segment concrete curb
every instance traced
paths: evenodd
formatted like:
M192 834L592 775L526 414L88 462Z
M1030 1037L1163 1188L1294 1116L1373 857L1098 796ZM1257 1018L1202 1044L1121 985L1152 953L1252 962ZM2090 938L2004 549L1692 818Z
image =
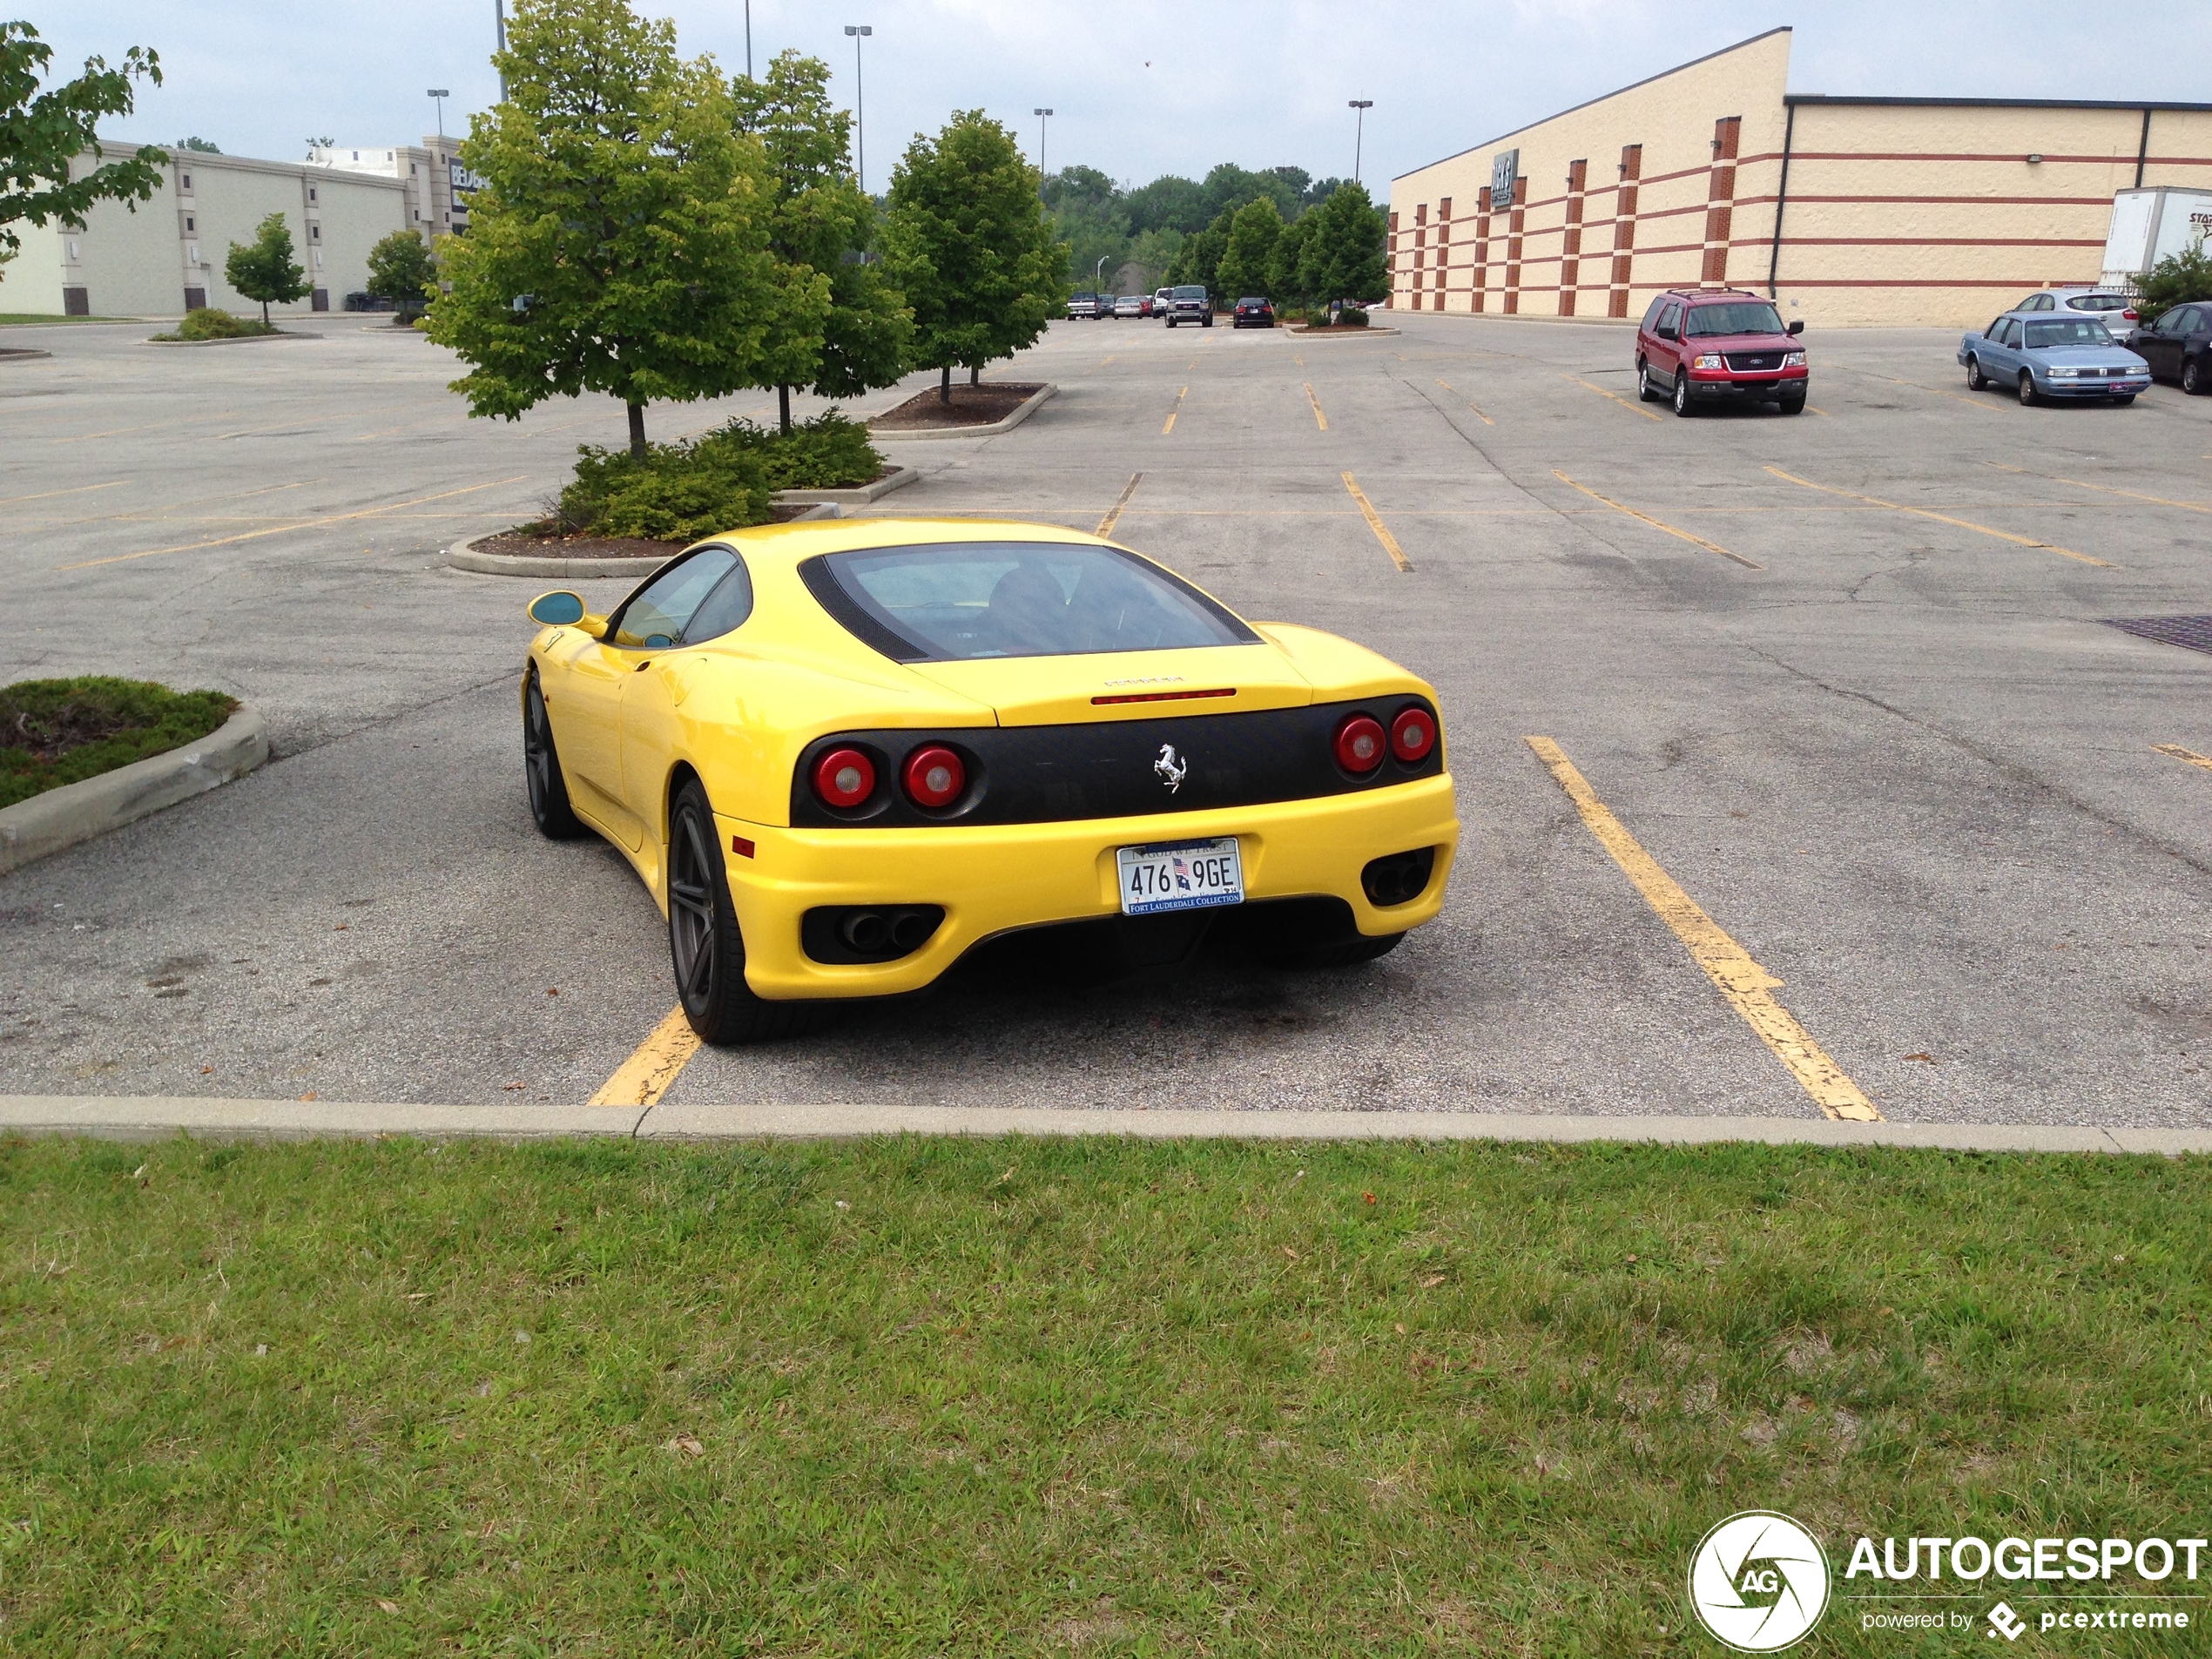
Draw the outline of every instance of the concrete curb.
M1002 420L988 425L938 429L896 430L880 428L870 423L871 440L880 443L980 438L996 435L1011 430L1027 420L1037 408L1057 394L1057 385L1048 382Z
M38 349L0 347L0 363L49 359L53 355L51 352Z
M234 336L201 341L166 341L150 339L138 343L165 348L212 347L292 340L320 340L324 337L318 334L280 330L273 334Z
M584 580L603 577L642 577L652 574L684 550L679 549L663 557L597 558L518 556L476 551L475 543L508 532L496 529L458 543L444 550L443 556L448 567L473 573ZM834 502L823 502L785 523L796 523L837 518L842 515Z
M668 1141L831 1138L900 1134L1318 1141L1397 1140L1699 1146L1728 1143L1844 1148L1882 1146L1990 1153L2212 1154L2212 1129L2156 1130L2067 1126L1842 1123L1814 1118L1608 1116L1342 1110L1158 1110L795 1104L671 1105L611 1108L565 1105L440 1105L164 1097L0 1096L0 1133L150 1140L180 1133L212 1139L280 1140L409 1136L523 1140L575 1136L617 1136Z
M0 810L0 875L239 778L265 763L269 754L264 723L259 712L241 706L222 727L197 742L39 795Z
M816 502L853 505L869 503L893 491L917 481L920 475L918 469L911 466L893 464L884 475L866 485L852 488L813 489L788 489L776 492L771 499L782 505Z
M1311 338L1331 339L1349 339L1365 337L1387 337L1399 335L1402 331L1397 328L1371 325L1363 329L1326 329L1317 332L1310 330L1302 325L1285 325L1283 331L1287 335L1303 340Z

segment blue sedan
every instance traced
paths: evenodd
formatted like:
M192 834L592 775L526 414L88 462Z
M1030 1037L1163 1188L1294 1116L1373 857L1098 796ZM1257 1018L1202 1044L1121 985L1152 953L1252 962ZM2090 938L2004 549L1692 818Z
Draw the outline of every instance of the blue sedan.
M2013 312L2000 315L1983 332L1966 334L1956 358L1966 368L1968 388L1978 391L1993 383L2013 386L2023 404L2033 404L2040 398L2068 399L2099 398L2126 405L2149 385L2149 368L2144 358L2118 344L2102 322L2091 318Z

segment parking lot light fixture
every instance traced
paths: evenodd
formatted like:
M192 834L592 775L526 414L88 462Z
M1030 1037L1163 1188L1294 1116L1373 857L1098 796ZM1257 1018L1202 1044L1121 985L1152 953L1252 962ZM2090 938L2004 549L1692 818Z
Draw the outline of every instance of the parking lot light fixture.
M872 25L844 25L844 34L855 40L855 98L857 172L860 185L865 194L865 145L864 84L861 64L861 40L872 35Z
M435 103L437 114L436 122L438 136L442 141L444 136L442 126L442 99L451 94L448 89L428 89L426 94L433 98Z
M1051 107L1040 106L1033 108L1033 113L1040 118L1040 141L1039 165L1041 179L1045 175L1046 138L1047 119L1055 112Z
M1361 149L1364 134L1364 111L1373 106L1373 100L1353 99L1348 101L1348 106L1355 109L1355 183L1360 182Z

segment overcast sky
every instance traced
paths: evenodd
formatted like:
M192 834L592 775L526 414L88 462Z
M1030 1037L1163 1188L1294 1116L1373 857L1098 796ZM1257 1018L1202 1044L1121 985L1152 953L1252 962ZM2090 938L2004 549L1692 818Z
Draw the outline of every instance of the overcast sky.
M2141 8L2091 0L1830 0L1811 6L1658 0L1494 0L1489 3L1315 3L1311 0L1203 6L1179 0L1115 0L1081 5L1018 0L752 0L755 64L787 46L826 57L847 102L855 88L846 23L872 24L865 65L866 179L878 191L907 139L961 107L981 107L1013 125L1035 160L1040 105L1053 107L1047 164L1086 163L1132 183L1170 171L1197 177L1217 161L1303 166L1317 176L1351 172L1355 139L1348 98L1369 98L1361 173L1371 185L1526 123L1776 26L1795 24L1791 90L1804 92L2212 100L2212 4ZM141 44L160 52L167 79L117 132L159 142L200 135L234 154L298 160L311 133L362 146L414 141L435 125L426 87L448 87L448 131L496 99L493 0L379 0L374 4L276 4L240 0L31 0L24 14L69 64ZM640 0L641 10L673 16L685 54L712 53L729 70L745 63L745 0ZM2158 37L2155 49L2132 38L2131 19Z

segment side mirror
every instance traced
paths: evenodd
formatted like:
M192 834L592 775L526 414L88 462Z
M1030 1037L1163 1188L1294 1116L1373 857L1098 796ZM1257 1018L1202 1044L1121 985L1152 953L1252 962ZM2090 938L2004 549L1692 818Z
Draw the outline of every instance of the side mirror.
M1793 320L1787 326L1785 333L1793 337L1802 335L1805 325L1802 320Z
M529 604L528 614L531 619L543 625L553 626L574 625L581 621L586 613L585 604L581 596L571 591L557 590L541 595Z

